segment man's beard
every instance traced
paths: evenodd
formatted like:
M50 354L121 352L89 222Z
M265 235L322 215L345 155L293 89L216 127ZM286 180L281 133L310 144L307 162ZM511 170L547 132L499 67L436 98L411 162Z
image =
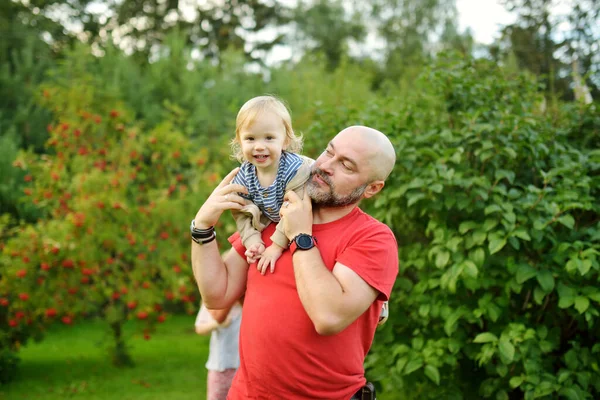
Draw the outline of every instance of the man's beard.
M365 191L368 184L361 185L355 189L349 194L345 196L342 196L336 193L334 185L329 176L328 176L321 170L318 168L312 171L306 186L306 191L311 198L314 206L325 207L342 207L357 203L360 201ZM329 192L324 192L319 186L319 184L313 181L314 175L318 175L330 188Z

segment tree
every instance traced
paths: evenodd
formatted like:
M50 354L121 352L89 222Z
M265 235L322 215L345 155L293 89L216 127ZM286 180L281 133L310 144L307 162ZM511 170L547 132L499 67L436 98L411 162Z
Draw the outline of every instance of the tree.
M164 321L169 308L180 307L193 314L197 307L197 290L187 264L190 241L187 229L192 202L207 189L197 184L206 179L215 179L204 167L209 153L207 149L192 149L177 125L177 118L165 120L146 133L133 121L132 113L115 98L94 86L90 75L72 75L69 85L46 85L39 97L40 102L53 112L54 123L48 127L47 155L24 152L14 164L25 172L26 187L22 195L39 209L41 216L36 222L11 228L4 226L0 273L1 339L13 351L31 336L40 336L47 325L57 320L68 326L81 319L97 316L104 320L112 333L114 341L111 352L115 365L132 364L122 332L123 323L132 318L145 323L143 334L148 340L153 325Z
M449 25L455 24L456 18L456 12L455 0L428 0L424 1L408 0L376 0L371 3L371 9L370 13L375 22L379 34L385 42L385 66L381 73L380 82L387 79L396 82L402 77L410 79L414 78L423 64L434 54L436 47L433 43L437 42L444 31L450 32Z
M327 61L327 69L331 71L335 70L343 57L348 55L348 44L351 39L361 43L365 38L366 30L361 17L357 12L349 16L344 8L344 3L340 0L333 1L319 0L309 5L301 2L297 6L295 20L301 34L305 39L304 47L309 50L323 53Z
M596 67L600 34L593 28L599 24L598 0L578 1L567 14L561 15L552 14L557 2L553 0L505 0L504 3L508 10L517 14L516 23L506 26L503 30L503 42L497 45L492 52L496 59L504 57L510 52L514 54L520 68L524 68L543 78L549 96L556 95L569 99L573 98L571 71L574 60L578 65L580 70L575 72L586 77L586 82L591 88L592 96L597 98L600 83L599 72Z

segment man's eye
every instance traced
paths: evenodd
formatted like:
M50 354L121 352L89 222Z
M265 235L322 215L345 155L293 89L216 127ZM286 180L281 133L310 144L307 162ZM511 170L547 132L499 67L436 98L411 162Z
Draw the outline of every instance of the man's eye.
M332 156L332 152L329 150L327 149L323 152L326 153L328 156Z
M345 163L342 163L342 165L346 170L350 170L352 169L351 166Z

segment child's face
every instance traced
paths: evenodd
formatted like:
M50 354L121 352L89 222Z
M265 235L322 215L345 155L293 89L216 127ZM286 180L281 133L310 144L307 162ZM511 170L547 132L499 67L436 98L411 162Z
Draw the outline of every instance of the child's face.
M251 125L243 127L240 131L240 143L242 152L244 159L256 166L258 172L263 173L276 172L277 170L282 151L285 148L286 136L285 128L282 119L276 114L270 111L265 111L256 116L256 117Z

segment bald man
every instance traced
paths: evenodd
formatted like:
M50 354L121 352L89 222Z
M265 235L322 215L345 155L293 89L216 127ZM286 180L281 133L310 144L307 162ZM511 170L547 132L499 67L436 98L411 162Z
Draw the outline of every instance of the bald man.
M280 214L290 245L278 261L275 273L264 275L246 263L245 250L237 233L229 238L232 248L222 260L215 242L210 239L215 224L224 210L241 208L245 202L237 193L246 191L244 187L230 184L237 171L232 171L219 185L198 211L194 221L196 233L210 238L202 245L192 241L192 266L203 300L208 308L227 308L245 292L245 299L240 336L240 365L227 399L362 399L365 382L363 363L372 343L383 302L388 300L398 272L398 256L397 243L390 229L358 208L359 202L380 192L395 163L395 151L389 139L382 132L363 126L351 126L337 134L316 161L306 187L307 196L301 199L293 192L287 193ZM274 227L271 223L261 234L267 246Z

